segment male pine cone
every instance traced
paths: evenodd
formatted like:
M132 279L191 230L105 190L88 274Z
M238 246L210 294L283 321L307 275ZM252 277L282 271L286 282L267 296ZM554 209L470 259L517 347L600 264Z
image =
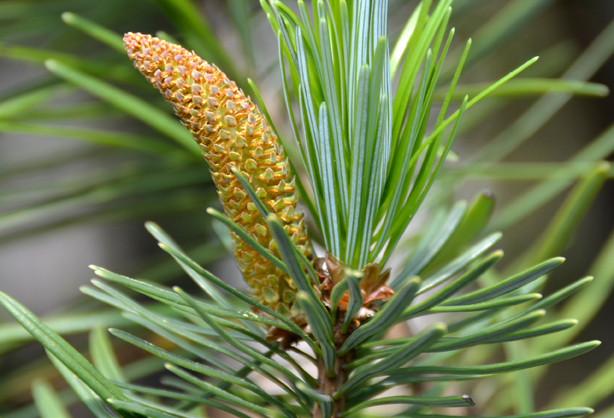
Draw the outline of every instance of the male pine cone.
M297 208L298 196L295 189L295 183L282 147L273 131L252 101L214 65L208 63L182 47L151 36L138 33L127 33L124 37L125 48L134 65L167 100L200 147L208 164L226 215L243 228L262 245L279 257L279 252L265 221L239 182L230 170L230 165L239 169L248 180L265 206L283 221L285 229L299 249L307 256L312 255L302 212ZM288 316L292 316L296 289L292 279L231 232L235 258L253 296L262 303Z

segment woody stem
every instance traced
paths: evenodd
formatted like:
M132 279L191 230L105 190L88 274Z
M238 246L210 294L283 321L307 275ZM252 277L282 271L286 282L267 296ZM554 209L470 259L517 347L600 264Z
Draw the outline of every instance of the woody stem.
M318 390L323 393L332 397L343 384L347 381L348 373L343 367L347 363L351 362L354 356L354 352L352 351L341 357L336 357L334 368L334 377L329 377L323 360L321 357L318 361ZM345 411L347 400L347 394L334 401L332 417L337 417L339 413ZM323 418L322 412L318 404L316 404L313 411L312 418Z

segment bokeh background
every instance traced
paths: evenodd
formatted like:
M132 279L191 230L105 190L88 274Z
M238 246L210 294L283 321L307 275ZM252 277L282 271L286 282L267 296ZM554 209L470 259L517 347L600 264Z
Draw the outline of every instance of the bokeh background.
M71 11L119 33L130 31L167 35L190 42L191 47L226 70L253 96L245 78L254 79L280 132L288 134L277 60L277 42L256 0L201 0L192 2L209 26L217 45L189 38L190 22L181 21L175 6L180 3L169 0L77 0L5 0L0 3L0 245L0 289L19 300L39 315L53 315L72 310L87 312L94 305L78 291L92 277L88 264L102 265L114 271L161 281L183 280L179 271L169 263L142 226L148 219L159 223L201 262L211 261L214 272L240 285L240 278L224 249L224 236L205 213L206 206L217 205L204 163L194 160L185 161L171 141L146 121L137 120L98 95L70 86L43 66L47 58L79 64L83 71L168 113L163 103L132 70L125 56L62 21L62 12ZM457 28L456 46L473 36L475 51L483 45L491 45L464 73L463 83L494 81L535 55L543 57L523 77L559 77L614 19L614 3L610 0L457 0L451 24ZM490 189L497 199L496 213L540 181L515 163L543 163L545 169L568 160L614 123L614 95L603 98L574 97L528 140L504 158L502 168L516 167L516 171L495 170L469 177L454 186L454 198L470 200L480 191ZM585 275L614 228L614 182L606 181L561 254L568 260L554 275L549 285L555 290ZM614 354L614 298L610 298L577 340L601 339L604 345L590 354L553 367L537 393L538 403L546 404L554 395L588 375ZM448 183L457 169L518 120L541 96L486 101L476 109L475 127L468 127L454 146L459 161L449 163ZM506 260L521 254L540 236L567 195L567 190L506 229L500 245L506 252ZM43 355L39 346L29 344L14 350L14 341L0 348L0 376L14 376L27 370L26 361ZM0 393L0 413L21 408L30 400L26 374L21 385ZM394 41L417 2L390 0L390 35ZM127 149L123 143L135 138L166 144L156 155ZM589 80L614 88L614 60L610 57ZM492 27L497 18L529 10L510 27L499 32ZM0 327L9 325L8 315L0 311ZM83 345L86 338L78 333L70 340ZM104 133L96 145L92 132ZM602 405L612 404L612 398L598 402Z

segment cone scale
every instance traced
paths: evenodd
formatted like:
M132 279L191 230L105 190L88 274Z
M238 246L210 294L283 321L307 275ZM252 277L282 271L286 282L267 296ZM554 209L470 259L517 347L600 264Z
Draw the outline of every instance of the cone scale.
M284 228L298 248L307 256L312 256L302 211L297 208L298 198L293 177L282 146L257 107L221 70L182 47L151 36L137 33L127 33L124 37L125 48L134 65L172 106L176 114L198 144L209 167L226 216L245 229L252 237L279 257L279 252L265 221L243 187L230 170L233 165L247 178L261 200L271 213L275 214L284 222ZM231 232L234 254L239 268L255 299L290 317L297 311L293 309L296 288L291 278L254 250L235 234Z

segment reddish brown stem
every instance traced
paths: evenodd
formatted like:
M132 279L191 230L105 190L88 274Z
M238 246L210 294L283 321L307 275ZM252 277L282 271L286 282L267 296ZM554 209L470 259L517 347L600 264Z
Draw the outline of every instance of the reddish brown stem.
M348 373L343 368L344 365L352 361L354 353L350 352L342 357L337 357L335 362L334 369L335 376L329 379L323 359L320 357L318 364L318 390L323 393L332 397L343 384L347 381ZM337 417L339 413L345 411L347 400L347 396L345 395L334 401L332 418ZM323 418L322 411L317 403L313 411L312 418Z

